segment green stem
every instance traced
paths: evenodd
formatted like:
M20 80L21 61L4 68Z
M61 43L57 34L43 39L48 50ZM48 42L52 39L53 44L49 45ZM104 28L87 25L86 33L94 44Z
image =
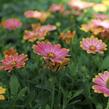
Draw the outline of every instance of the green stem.
M108 99L106 109L109 109L109 97Z
M51 109L53 109L54 105L54 101L55 93L55 77L53 77L53 82L52 86L53 84L52 92L51 105Z

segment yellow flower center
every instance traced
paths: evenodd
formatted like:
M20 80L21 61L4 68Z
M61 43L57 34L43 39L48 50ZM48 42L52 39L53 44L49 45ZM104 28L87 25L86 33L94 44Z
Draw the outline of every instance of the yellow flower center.
M106 82L106 86L109 90L109 77L108 80Z
M96 47L92 45L88 48L92 51L95 51L96 49Z
M55 54L51 52L49 53L48 54L49 59L50 58L54 58L55 56Z
M14 62L13 60L12 65L15 66L16 64L15 60Z

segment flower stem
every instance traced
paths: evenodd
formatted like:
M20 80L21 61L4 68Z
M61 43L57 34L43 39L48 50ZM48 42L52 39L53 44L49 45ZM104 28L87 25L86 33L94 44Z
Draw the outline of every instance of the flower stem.
M109 97L108 99L106 109L109 109Z

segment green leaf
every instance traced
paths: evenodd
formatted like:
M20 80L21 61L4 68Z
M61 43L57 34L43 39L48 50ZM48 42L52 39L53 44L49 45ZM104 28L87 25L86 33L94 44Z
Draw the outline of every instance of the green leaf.
M101 69L105 69L109 68L109 56L108 56L106 57L105 57L101 65Z
M82 89L80 90L79 90L74 93L72 98L74 98L78 96L82 93L83 93L83 89Z
M46 108L46 109L50 109L50 107L47 103Z
M17 100L18 99L23 99L28 89L26 86L25 88L21 89L19 93L18 94Z
M10 91L12 96L16 96L20 87L20 84L16 76L12 76L10 79L10 84L9 82L10 87Z

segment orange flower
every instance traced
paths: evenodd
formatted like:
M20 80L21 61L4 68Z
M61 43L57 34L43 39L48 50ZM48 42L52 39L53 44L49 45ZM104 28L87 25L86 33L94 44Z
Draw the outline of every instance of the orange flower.
M4 51L4 55L5 57L13 55L17 55L18 54L16 50L14 48L10 48L9 50Z
M64 41L65 41L65 43L69 44L71 42L75 35L75 31L73 32L69 32L71 31L65 33L61 33L60 35L60 39Z

